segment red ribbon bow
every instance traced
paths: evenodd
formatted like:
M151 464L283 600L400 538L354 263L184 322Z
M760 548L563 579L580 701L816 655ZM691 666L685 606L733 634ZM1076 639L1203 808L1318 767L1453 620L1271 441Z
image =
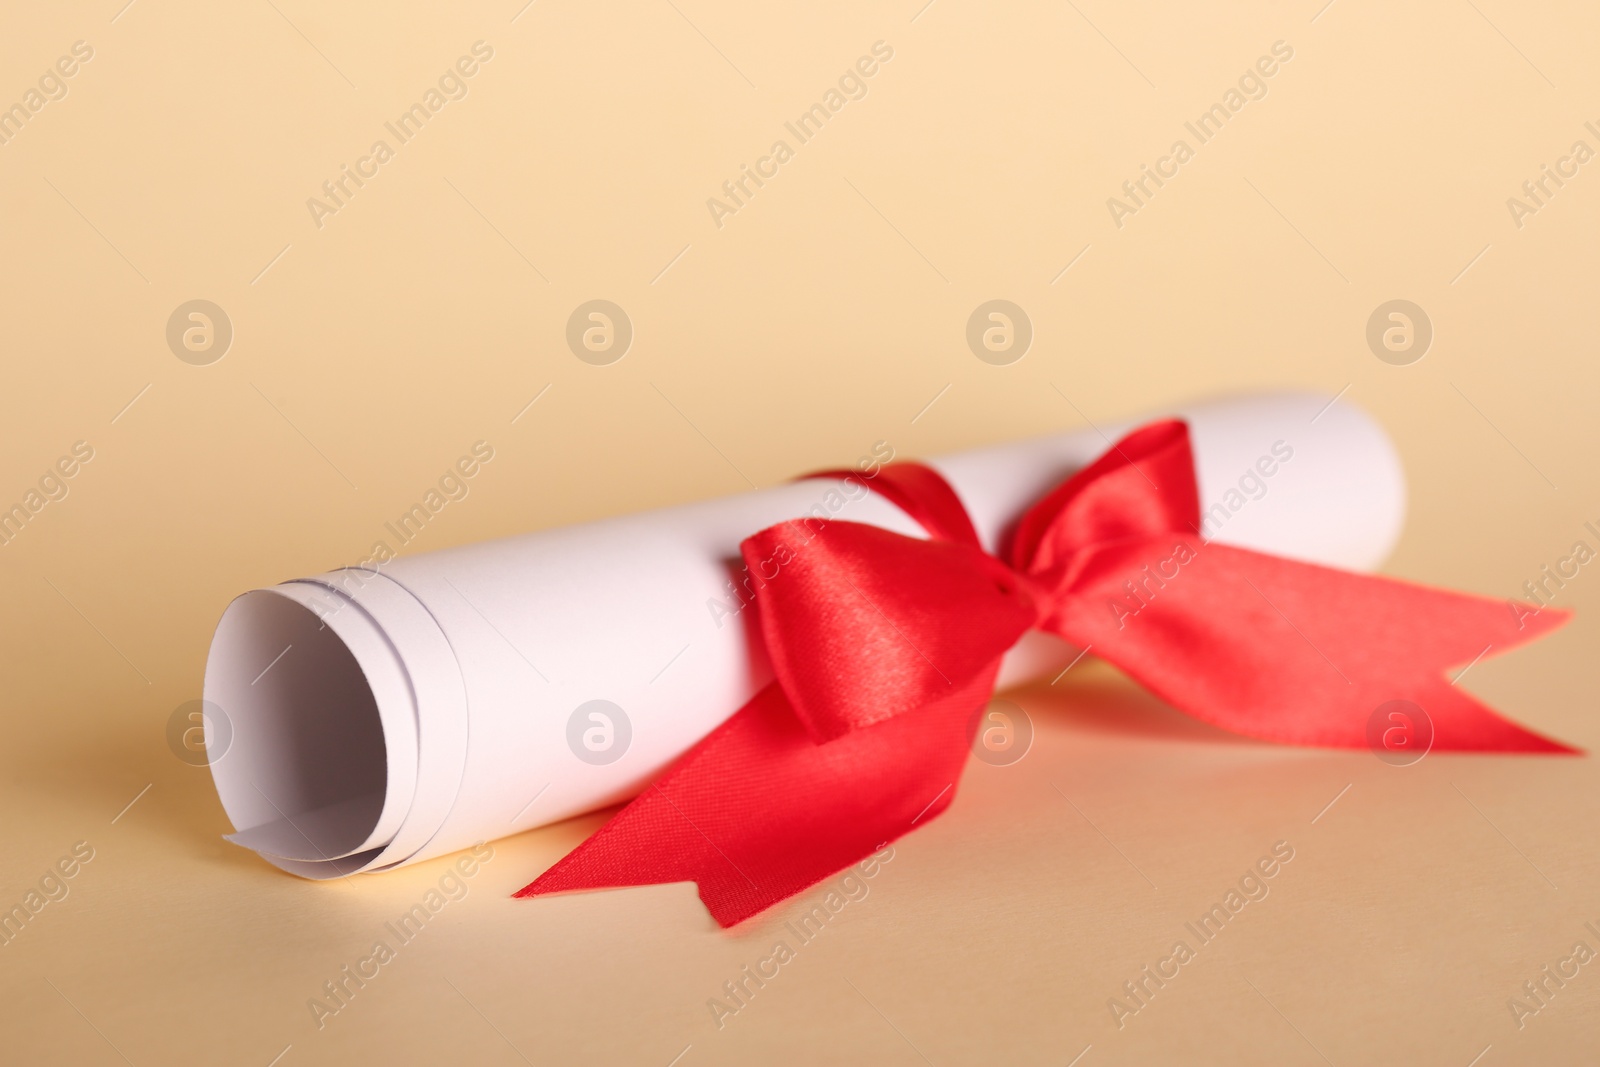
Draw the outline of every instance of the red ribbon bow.
M977 713L991 696L1002 655L1029 629L1045 630L1108 660L1167 703L1225 730L1290 744L1362 748L1374 708L1397 698L1420 706L1433 724L1433 749L1559 753L1577 751L1509 722L1445 680L1444 670L1538 637L1566 621L1566 612L1515 613L1499 601L1295 561L1204 541L1187 426L1164 420L1134 431L1031 508L1016 528L1007 563L984 552L955 491L933 469L912 463L884 466L872 486L925 527L927 541L848 521L794 520L761 531L741 544L746 565L763 579L755 603L776 679L604 826L517 895L693 880L716 921L729 927L850 865L948 807L965 763Z

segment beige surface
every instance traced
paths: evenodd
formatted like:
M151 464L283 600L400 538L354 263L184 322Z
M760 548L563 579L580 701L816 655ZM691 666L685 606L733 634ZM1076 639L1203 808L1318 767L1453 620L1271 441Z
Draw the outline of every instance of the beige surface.
M1502 2L1183 5L903 3L766 6L692 0L414 5L115 1L7 12L0 40L0 99L19 100L80 39L94 56L2 147L0 505L19 501L78 440L93 457L0 553L4 613L0 905L10 907L80 840L94 856L0 954L0 1027L15 1062L308 1064L344 1062L893 1063L1439 1063L1573 1063L1592 1059L1600 981L1588 965L1519 1031L1505 1002L1600 923L1596 761L1439 757L1399 770L1370 756L1255 745L1195 726L1088 663L1052 689L1015 695L1039 727L1037 746L1015 767L972 766L951 812L903 841L869 887L720 1030L706 1007L821 891L719 933L685 885L526 902L507 897L598 824L593 817L498 843L467 889L320 1030L306 1004L447 873L451 860L325 886L294 880L218 839L227 826L205 773L173 758L163 735L173 708L197 696L210 628L235 592L358 559L475 439L492 441L497 458L413 546L429 548L737 490L857 457L882 438L910 457L1081 425L1223 391L1296 385L1337 392L1379 414L1404 451L1415 508L1390 572L1509 598L1600 520L1592 308L1600 177L1588 163L1518 228L1505 202L1600 120L1592 9ZM1534 727L1594 748L1594 610L1539 646L1474 666L1462 683ZM1119 1030L1106 1004L1280 839L1296 850L1270 889ZM705 203L881 39L894 58L719 229ZM320 229L305 205L479 39L494 57ZM1281 39L1294 57L1120 229L1105 204ZM567 315L594 297L623 305L637 336L621 363L592 367L565 348ZM993 297L1025 307L1037 336L1020 363L992 367L966 349L967 316ZM1388 366L1363 339L1372 309L1400 297L1426 308L1437 336L1421 363ZM237 336L220 363L191 366L163 338L173 308L200 297L226 308ZM1560 599L1600 610L1600 579L1583 570Z

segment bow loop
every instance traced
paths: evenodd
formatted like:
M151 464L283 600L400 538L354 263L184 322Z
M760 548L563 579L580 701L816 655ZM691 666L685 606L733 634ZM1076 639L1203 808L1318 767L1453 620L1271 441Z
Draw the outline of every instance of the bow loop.
M823 470L804 477L811 479L835 479L859 485L866 485L902 510L922 527L932 538L978 547L980 542L966 509L949 483L933 469L917 463L894 463L863 471L845 469Z
M740 545L746 564L762 583L756 591L756 610L774 672L795 713L815 741L824 742L941 699L973 681L1039 619L1030 585L999 561L971 545L942 540L921 540L860 523L789 521L758 532Z
M1088 548L1128 539L1175 534L1199 536L1199 502L1187 425L1180 420L1166 420L1150 424L1127 435L1091 464L1071 476L1027 512L1019 524L1010 553L1013 566L1021 572L1038 575L1062 571L1076 554Z

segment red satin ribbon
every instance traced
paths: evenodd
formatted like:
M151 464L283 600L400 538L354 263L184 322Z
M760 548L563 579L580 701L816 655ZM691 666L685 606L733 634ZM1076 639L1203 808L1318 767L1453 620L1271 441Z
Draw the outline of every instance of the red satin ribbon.
M1515 613L1499 601L1285 559L1203 540L1192 453L1185 423L1164 420L1134 431L1031 508L1017 528L1006 562L985 553L954 490L930 467L890 464L871 484L927 530L927 541L848 521L795 520L760 531L741 544L746 565L763 579L755 604L776 679L596 833L517 895L693 880L718 923L733 925L833 874L937 815L951 803L968 754L976 713L991 696L1001 657L1028 629L1042 629L1101 656L1175 707L1225 730L1290 744L1362 748L1373 709L1398 698L1420 705L1434 725L1433 749L1564 754L1575 750L1509 722L1445 680L1444 670L1538 637L1566 621L1564 612Z

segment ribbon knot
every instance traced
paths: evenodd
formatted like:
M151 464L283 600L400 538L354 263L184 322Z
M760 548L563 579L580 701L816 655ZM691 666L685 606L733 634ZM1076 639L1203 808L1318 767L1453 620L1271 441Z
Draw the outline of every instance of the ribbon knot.
M1200 513L1192 453L1185 423L1166 419L1133 431L1089 465L1064 481L1023 516L1010 549L1010 558L1020 570L1037 575L1060 571L1084 552L1119 542L1174 535L1200 537Z
M1197 553L1199 506L1186 425L1170 420L1146 425L1061 484L1025 515L1013 535L1008 564L984 552L958 497L935 471L916 464L882 468L875 488L920 523L930 536L925 541L850 521L793 520L758 532L740 545L747 566L764 579L755 599L763 637L780 686L806 730L819 743L925 705L955 685L968 683L988 669L1029 629L1040 628L1069 636L1074 601L1093 595L1102 573L1096 559L1176 551L1187 558ZM1135 569L1130 573L1162 585L1177 574L1146 578ZM815 477L853 476L828 471Z
M717 922L729 926L853 863L942 811L954 797L978 714L992 693L1002 656L1028 629L1042 629L1110 661L1146 689L1199 719L1233 732L1285 743L1354 748L1367 745L1373 714L1397 699L1412 703L1431 721L1434 749L1550 753L1575 751L1507 721L1446 680L1444 671L1539 637L1566 620L1564 611L1514 612L1503 602L1300 562L1205 541L1186 424L1164 420L1136 430L1046 495L1020 519L1002 559L985 552L959 497L936 471L914 463L885 466L870 485L918 522L929 536L920 539L849 521L796 520L761 530L740 545L746 564L760 581L755 607L776 679L597 832L518 895L693 879Z

